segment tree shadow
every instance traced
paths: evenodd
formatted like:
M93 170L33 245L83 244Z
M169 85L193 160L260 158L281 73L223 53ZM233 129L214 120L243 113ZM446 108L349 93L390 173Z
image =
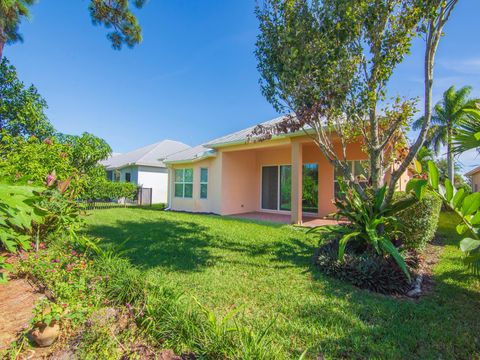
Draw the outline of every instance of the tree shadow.
M200 271L205 267L214 265L217 259L208 249L213 240L208 228L197 223L185 221L173 221L159 218L154 221L150 220L118 221L113 226L101 225L90 225L87 230L88 234L102 239L101 245L103 248L114 247L123 253L133 264L145 269L159 266L174 271L190 272L195 271Z

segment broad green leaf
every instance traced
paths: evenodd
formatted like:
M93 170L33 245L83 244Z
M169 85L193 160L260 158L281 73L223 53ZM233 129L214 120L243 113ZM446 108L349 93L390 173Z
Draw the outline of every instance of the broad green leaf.
M387 189L385 184L384 186L377 191L375 195L375 207L378 211L381 209L383 202L385 198L386 189Z
M415 171L419 174L423 173L422 172L422 166L420 162L416 159L414 159L414 161Z
M453 205L455 209L460 207L462 203L463 199L465 195L465 190L462 188L460 188L456 193L453 198Z
M411 277L404 259L397 249L391 242L388 238L384 237L382 237L380 243L380 245L383 249L385 251L391 255L404 273L406 275L409 282L411 281Z
M480 211L477 211L473 216L470 221L471 224L476 225L480 225Z
M452 200L454 193L454 188L450 180L447 178L445 181L445 197L448 202L449 202Z
M356 236L360 235L360 232L352 232L345 235L340 239L339 244L338 260L343 262L346 245L351 238Z
M439 174L438 169L436 165L433 161L428 161L429 177L429 182L433 189L437 190L438 189L439 179Z
M464 252L470 252L480 247L480 240L478 240L470 238L464 238L460 243L460 249Z
M480 193L477 192L469 195L465 197L465 198L462 205L461 211L464 216L470 215L476 212L480 207Z
M414 191L416 197L421 200L423 197L426 191L426 185L428 184L427 180L421 179L411 179L407 184L406 188L406 192Z

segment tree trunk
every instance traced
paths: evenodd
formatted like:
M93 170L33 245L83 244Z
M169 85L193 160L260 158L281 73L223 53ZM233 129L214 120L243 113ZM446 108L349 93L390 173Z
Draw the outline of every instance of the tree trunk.
M454 161L452 147L453 130L450 126L447 131L447 159L448 175L447 175L453 185L454 183Z

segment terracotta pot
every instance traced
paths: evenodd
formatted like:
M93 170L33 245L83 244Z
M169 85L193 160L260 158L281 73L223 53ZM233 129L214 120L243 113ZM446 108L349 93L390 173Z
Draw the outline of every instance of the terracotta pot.
M31 333L31 337L38 346L43 347L47 347L53 344L58 337L60 332L60 326L57 322L53 322L48 326L43 324L34 328Z

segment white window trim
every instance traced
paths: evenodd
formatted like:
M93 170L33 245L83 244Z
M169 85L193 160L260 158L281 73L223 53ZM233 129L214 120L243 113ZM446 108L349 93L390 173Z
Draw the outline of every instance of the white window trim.
M199 198L203 200L209 199L208 198L208 193L209 193L208 189L209 173L209 169L204 167L203 167L201 168L200 169L200 189ZM201 192L202 185L206 185L207 189L207 195L206 197L202 197L202 190ZM205 170L206 170L207 177L207 181L206 182L202 181L202 171Z
M189 199L193 198L193 183L194 172L193 168L177 168L179 169L174 169L174 175L173 173L174 179L174 197L177 198L182 198ZM187 197L186 195L185 197L185 185L189 185L187 184L192 184L192 196ZM190 170L188 169L192 170L192 181L190 182L186 182L185 179L185 170ZM177 184L182 184L182 196L177 196L175 189ZM182 181L177 181L176 172L181 170L182 172Z

